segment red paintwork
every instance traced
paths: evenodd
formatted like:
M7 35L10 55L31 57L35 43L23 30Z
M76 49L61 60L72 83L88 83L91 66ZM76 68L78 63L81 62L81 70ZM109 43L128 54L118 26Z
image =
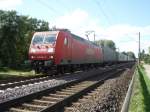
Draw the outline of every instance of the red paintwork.
M63 63L60 63L65 60L66 60L72 64L96 63L99 63L103 61L103 57L102 50L101 48L96 46L92 44L86 40L82 41L74 38L72 37L71 33L64 31L58 31L56 43L56 45L30 45L29 56L29 57L31 60L53 60L55 62L53 63L58 65ZM51 47L55 48L54 52L53 53L49 53L48 54L47 49ZM37 49L37 52L33 53L31 53L31 48L33 48ZM64 44L65 37L67 40L67 45ZM54 56L54 58L52 59L51 58L51 56ZM34 58L30 58L33 56L35 56ZM48 32L52 32L54 31L50 31Z
M47 52L48 48L52 47L48 45L32 45L30 46L29 55L29 59L32 60L49 60L51 55L52 56L55 54L53 53L49 53ZM31 52L31 48L37 49L36 50L36 52L32 53L34 52ZM32 59L32 57L33 57L33 58Z

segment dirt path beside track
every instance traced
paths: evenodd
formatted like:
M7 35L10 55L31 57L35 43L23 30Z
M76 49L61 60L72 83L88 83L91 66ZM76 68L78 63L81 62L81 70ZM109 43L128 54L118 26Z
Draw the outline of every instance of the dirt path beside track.
M150 65L144 64L144 66L146 73L150 80Z

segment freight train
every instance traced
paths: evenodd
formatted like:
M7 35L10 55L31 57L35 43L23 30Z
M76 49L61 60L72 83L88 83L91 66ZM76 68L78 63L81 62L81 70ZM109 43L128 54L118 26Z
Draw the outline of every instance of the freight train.
M55 30L55 31L35 32L32 39L29 50L29 58L31 62L33 68L37 73L41 72L54 71L60 72L62 73L68 70L72 72L73 71L78 68L81 68L86 69L89 67L95 67L106 64L111 64L123 62L134 61L134 58L121 53L116 52L116 50L114 50L106 46L99 46L90 41L89 41L71 33L70 31L64 30Z

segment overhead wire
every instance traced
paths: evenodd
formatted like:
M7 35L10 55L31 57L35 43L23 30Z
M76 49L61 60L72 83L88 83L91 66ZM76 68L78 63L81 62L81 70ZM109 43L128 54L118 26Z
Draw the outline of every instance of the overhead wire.
M50 15L51 15L52 20L55 20L55 17L59 15L64 15L65 14L60 11L60 10L57 10L53 7L51 5L49 5L49 3L46 2L46 0L37 0L36 2L39 2L39 4L45 7L51 12ZM69 10L66 6L65 7L62 7L66 9ZM52 27L57 27L54 25ZM52 13L54 13L52 14ZM53 15L54 14L54 15Z
M57 13L58 15L58 13L61 14L61 13L51 6L49 5L45 2L43 1L45 0L38 0L38 2L39 2L50 10L55 14Z
M109 18L103 9L102 5L101 5L100 1L96 0L93 0L95 3L99 8L103 15L106 19L108 24L111 25L111 22ZM134 42L139 43L138 40L137 38L137 40L134 38L128 35L125 35L132 40L129 40L132 41L133 39ZM144 45L144 42L141 42L142 45ZM127 42L127 41L126 40L126 42ZM128 42L129 42L130 41L128 41Z
M65 1L59 0L59 6L63 7L63 9L67 9L65 10L70 11L71 9L68 4L67 6L67 3L69 2L65 3L63 2ZM63 4L63 5L62 6L62 4Z
M51 15L51 20L54 21L52 23L51 26L53 28L53 27L56 27L56 23L54 22L55 21L56 16L58 16L58 13L59 15L62 15L62 13L46 3L44 0L37 0L40 4L47 8L48 10L51 11L50 15ZM52 14L52 13L54 13ZM53 14L55 14L53 15Z
M102 5L101 5L100 1L97 0L93 0L93 1L98 7L107 21L108 25L111 25L110 19L109 18L103 9Z
M55 14L58 14L63 15L65 13L63 13L59 10L57 10L51 6L47 4L49 3L46 2L46 0L45 1L43 0L38 0L42 5L46 7L52 12ZM62 8L65 8L67 10L69 10L69 8L65 5L66 6ZM61 3L63 2L60 3L60 0L58 5L60 5L61 4L61 7L62 5ZM58 8L57 7L57 9L58 9ZM60 9L60 8L59 7L59 9Z
M111 25L111 24L110 20L108 16L103 9L102 5L101 5L100 1L96 0L94 0L95 4L98 6L101 11L103 15L106 19L109 25ZM132 37L128 35L125 36L127 36L131 39L137 42L139 41L136 40Z

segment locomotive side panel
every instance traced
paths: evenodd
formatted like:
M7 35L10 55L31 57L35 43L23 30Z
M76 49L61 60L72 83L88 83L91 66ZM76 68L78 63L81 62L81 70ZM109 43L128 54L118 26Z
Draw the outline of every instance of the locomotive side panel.
M103 57L102 54L102 49L97 46L92 44L92 43L87 41L87 40L81 38L74 35L72 35L73 40L72 45L72 62L75 64L84 64L89 63L87 64L94 63L101 63L103 58L101 57Z
M87 58L88 58L86 54L86 50L88 46L85 42L84 44L84 40L78 40L81 38L73 37L76 35L71 35L73 41L72 42L72 64L83 64L87 62Z
M59 65L62 64L71 64L72 58L72 40L69 35L68 33L60 31L57 38L58 38L57 41L56 49L55 56L56 57L55 60L55 64Z
M64 35L59 32L57 36L57 40L55 50L55 64L57 65L61 63L61 60L63 56L63 52L62 49L63 43L62 43L64 39L63 36Z

